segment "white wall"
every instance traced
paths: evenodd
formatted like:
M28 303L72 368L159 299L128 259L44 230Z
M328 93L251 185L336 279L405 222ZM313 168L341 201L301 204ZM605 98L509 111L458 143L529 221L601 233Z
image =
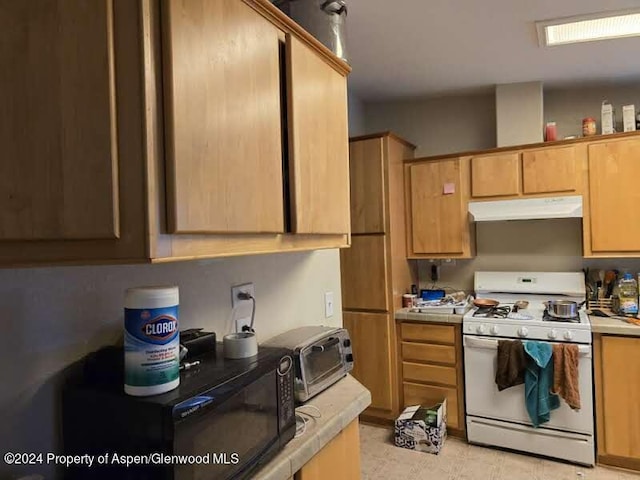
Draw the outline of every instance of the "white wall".
M582 233L580 220L554 220L552 221L507 222L478 225L477 233L477 257L471 260L458 260L455 266L441 266L441 285L471 290L473 286L473 275L476 270L519 270L578 271L584 267L627 270L633 273L640 272L640 261L624 259L600 260L583 260L582 255ZM416 100L365 103L366 123L367 132L391 130L419 146L415 156L426 156L492 148L496 146L496 119L495 96L493 92L485 94L476 94ZM621 126L621 106L632 102L640 109L640 81L627 84L609 84L594 86L577 85L544 90L544 109L545 121L557 121L559 139L566 135L581 134L581 121L586 116L595 116L600 129L600 107L602 100L608 99L615 105ZM430 262L418 261L418 269L422 289L430 285Z
M418 146L416 153L418 157L492 148L496 147L496 109L494 91L490 93L385 102L365 102L366 133L391 130ZM578 85L544 90L544 122L556 121L559 139L569 135L581 135L583 118L590 116L596 118L600 132L600 105L606 98L614 104L620 130L622 127L622 105L633 104L640 110L640 81L622 84L616 83L592 86ZM539 131L543 131L542 124Z
M581 271L583 267L609 269L627 270L635 275L640 269L640 259L607 259L585 260L582 255L582 219L556 219L552 220L518 221L480 223L476 225L477 257L469 260L457 260L455 266L440 265L441 276L438 285L469 291L473 291L473 279L475 271ZM431 287L430 272L431 264L427 261L419 261L419 276L421 288Z
M325 324L338 326L342 324L339 261L337 249L307 253L290 253L160 265L69 267L0 270L0 311L2 315L3 332L0 353L0 451L27 451L48 452L60 448L58 413L61 385L65 376L64 369L87 353L105 345L117 342L122 333L123 317L123 294L127 287L154 284L177 284L180 289L180 328L203 326L213 330L221 337L227 327L231 311L230 285L253 281L257 300L256 329L260 340L301 325ZM325 291L333 291L335 300L334 315L331 319L324 319L324 295ZM0 463L0 479L11 478L10 473L23 472ZM53 474L46 468L26 468L24 472Z
M597 122L597 132L601 133L601 102L607 99L615 106L618 130L622 132L622 105L635 104L637 113L640 108L640 80L634 83L619 85L613 84L596 87L583 87L577 86L572 88L548 89L545 93L545 103L544 108L545 122L556 121L558 130L558 139L570 135L582 135L582 118L593 117Z
M360 98L349 89L348 98L348 109L349 131L349 136L352 137L362 135L366 133L365 119L364 104Z
M426 156L489 148L495 146L496 132L496 123L495 94L487 93L463 96L440 97L431 99L365 103L366 125L367 132L374 132L390 130L418 146L415 157Z

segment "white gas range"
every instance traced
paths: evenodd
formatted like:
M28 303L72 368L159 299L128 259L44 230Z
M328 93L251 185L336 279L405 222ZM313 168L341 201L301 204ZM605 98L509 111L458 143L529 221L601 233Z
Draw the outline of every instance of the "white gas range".
M592 466L595 460L593 415L591 326L588 315L581 309L575 318L563 322L550 316L545 311L544 300L571 300L581 304L586 297L583 273L515 272L475 272L475 297L498 300L501 304L495 309L471 309L463 318L467 428L468 440L473 443L503 447L571 461ZM528 340L577 344L579 349L579 384L582 406L581 411L573 411L561 400L561 407L551 413L551 420L534 429L526 411L524 385L519 385L499 392L495 384L497 346L500 339ZM515 310L513 307L517 301L528 301L528 307Z

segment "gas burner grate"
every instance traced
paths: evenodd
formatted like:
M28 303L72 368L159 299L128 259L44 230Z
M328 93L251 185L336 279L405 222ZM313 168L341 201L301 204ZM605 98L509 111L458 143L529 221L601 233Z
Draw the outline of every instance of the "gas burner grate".
M577 316L569 318L560 318L554 317L549 313L547 309L544 310L542 321L552 322L575 323L580 323L580 319L579 316Z
M490 318L506 318L511 311L511 307L503 306L498 306L496 307L480 307L474 312L473 317Z

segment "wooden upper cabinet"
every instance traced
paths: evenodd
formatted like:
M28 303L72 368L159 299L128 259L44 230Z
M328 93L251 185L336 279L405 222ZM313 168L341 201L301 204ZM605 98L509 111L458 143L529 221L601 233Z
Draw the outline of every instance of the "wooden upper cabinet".
M471 158L471 197L477 197L511 196L520 194L520 153L506 153L497 155L477 156Z
M281 86L279 29L243 2L236 0L165 0L162 4L162 31L164 80L168 229L172 233L284 232Z
M576 149L573 145L568 147L529 151L524 151L522 160L523 178L523 194L572 192L576 191L578 186L578 178L576 164Z
M286 55L288 102L289 167L291 188L293 232L300 234L344 234L350 232L349 161L346 77L336 70L316 52L292 35L287 33L286 44Z
M0 143L3 149L0 164L0 240L49 240L114 239L119 236L118 156L114 67L113 8L112 1L56 0L45 2L0 0L0 30L2 34L0 45L0 62L3 66L0 75Z
M385 194L383 147L383 138L373 138L366 140L361 140L350 143L350 181L351 203L351 230L352 234L369 233L380 233L385 232Z
M388 278L389 268L387 261L386 239L384 235L360 235L352 237L352 243L351 248L341 250L341 268L342 302L343 309L366 309L386 311L390 309L389 300Z
M411 246L410 251L417 254L443 254L460 255L464 253L466 221L467 215L463 203L460 159L454 158L409 165L409 171L411 238Z
M640 188L638 184L640 177L640 139L630 139L589 145L589 179L591 246L593 252L640 252Z

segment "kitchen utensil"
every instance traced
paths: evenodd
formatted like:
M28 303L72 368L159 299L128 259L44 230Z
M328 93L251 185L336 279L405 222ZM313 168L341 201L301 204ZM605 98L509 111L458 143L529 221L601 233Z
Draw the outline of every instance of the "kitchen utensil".
M474 306L481 308L489 308L498 306L500 302L496 300L490 299L475 299L473 302Z
M611 270L605 272L604 286L605 288L605 297L609 299L612 295L617 275L615 271Z
M517 312L517 311L522 309L526 309L529 303L528 301L524 301L520 300L521 301L516 301L512 310L512 311Z
M585 302L578 303L573 301L563 300L555 300L551 301L544 302L549 314L553 317L564 319L573 318L578 315L578 310Z

